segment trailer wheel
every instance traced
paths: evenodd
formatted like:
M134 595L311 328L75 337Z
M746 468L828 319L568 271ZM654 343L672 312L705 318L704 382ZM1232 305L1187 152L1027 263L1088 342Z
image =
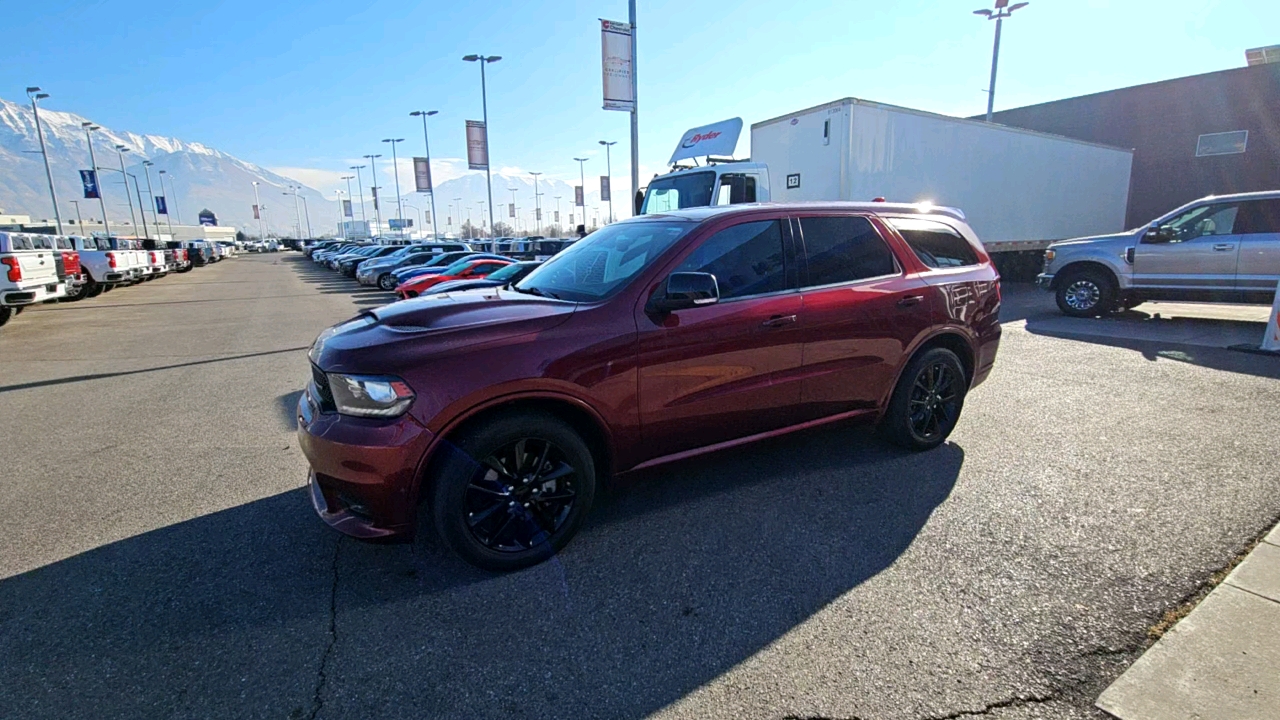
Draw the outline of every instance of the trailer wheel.
M1117 288L1114 279L1105 271L1095 268L1085 268L1069 272L1058 281L1055 296L1058 307L1064 314L1074 317L1098 317L1111 311L1116 305Z

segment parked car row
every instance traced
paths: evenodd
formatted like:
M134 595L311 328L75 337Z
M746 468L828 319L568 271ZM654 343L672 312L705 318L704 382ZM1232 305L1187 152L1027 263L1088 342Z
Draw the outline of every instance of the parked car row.
M196 267L210 264L236 253L234 247L223 243L204 241L167 241L0 232L0 327L29 305L53 301L74 301L99 295L116 287L150 281L171 273L185 273Z
M337 531L368 539L437 537L465 560L489 570L511 570L543 561L565 546L582 525L598 489L607 478L820 424L856 418L877 422L884 436L907 449L926 450L942 444L956 426L967 393L990 375L999 343L1000 279L988 254L958 209L892 203L808 203L717 206L655 213L614 223L568 246L520 279L483 292L443 293L460 273L485 267L481 282L494 282L522 263L513 257L468 250L416 253L429 259L396 268L415 253L336 245L312 257L337 269L351 253L379 254L354 265L357 279L382 285L383 275L428 270L431 280L397 279L397 292L422 296L374 308L321 333L308 352L313 376L297 406L299 445L310 463L310 497L318 515Z
M536 260L523 260L495 253L477 252L465 242L420 242L407 245L398 245L333 241L317 244L304 250L314 261L360 283L395 292L402 299L416 297L429 291L433 293L452 292L485 287L495 287L518 281L541 263Z

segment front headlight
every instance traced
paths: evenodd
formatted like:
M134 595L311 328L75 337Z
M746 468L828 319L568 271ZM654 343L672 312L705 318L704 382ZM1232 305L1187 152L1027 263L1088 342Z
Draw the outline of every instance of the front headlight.
M395 417L405 413L415 398L414 393L402 379L391 376L369 376L328 373L329 382L336 409L342 414L363 417Z
M1052 249L1047 249L1044 254L1044 256L1046 263L1053 261L1056 256L1056 252Z

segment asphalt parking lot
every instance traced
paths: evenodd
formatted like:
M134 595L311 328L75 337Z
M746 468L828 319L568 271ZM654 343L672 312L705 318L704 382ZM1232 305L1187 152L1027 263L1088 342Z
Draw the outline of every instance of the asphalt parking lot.
M565 554L539 567L500 577L475 570L446 555L341 539L315 518L303 488L307 468L294 437L293 405L309 375L305 350L320 329L391 298L319 269L296 253L246 256L74 304L33 307L0 331L0 513L0 717L527 718L1099 718L1092 701L1148 646L1147 629L1280 517L1280 360L1211 347L1222 327L1246 334L1264 308L1139 309L1111 321L1065 321L1046 295L1024 286L1007 288L1004 337L995 372L972 394L951 442L927 454L906 454L880 443L864 426L830 427L657 470L609 492Z

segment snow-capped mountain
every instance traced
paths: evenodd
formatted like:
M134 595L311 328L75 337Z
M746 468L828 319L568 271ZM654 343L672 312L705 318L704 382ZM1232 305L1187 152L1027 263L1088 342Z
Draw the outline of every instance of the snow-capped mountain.
M277 232L290 235L294 216L293 199L283 195L289 185L302 184L205 145L157 135L145 135L103 127L91 133L99 170L99 179L110 219L125 220L130 213L120 170L121 156L113 149L120 144L129 149L123 156L125 171L139 178L143 203L151 207L142 160L151 160L151 187L155 195L165 195L175 223L195 224L197 213L206 208L216 213L220 225L257 228L252 213L255 180L260 182L261 199ZM53 218L53 214L31 106L0 100L0 210L29 215L34 219ZM75 213L69 201L78 200L84 220L102 216L98 201L84 201L78 170L90 168L88 143L82 123L87 120L77 114L41 109L39 116L64 222L74 221ZM306 198L315 234L332 229L338 206L318 191L304 186L299 195ZM137 213L138 191L129 180L130 197ZM167 188L161 188L158 170L165 170Z

